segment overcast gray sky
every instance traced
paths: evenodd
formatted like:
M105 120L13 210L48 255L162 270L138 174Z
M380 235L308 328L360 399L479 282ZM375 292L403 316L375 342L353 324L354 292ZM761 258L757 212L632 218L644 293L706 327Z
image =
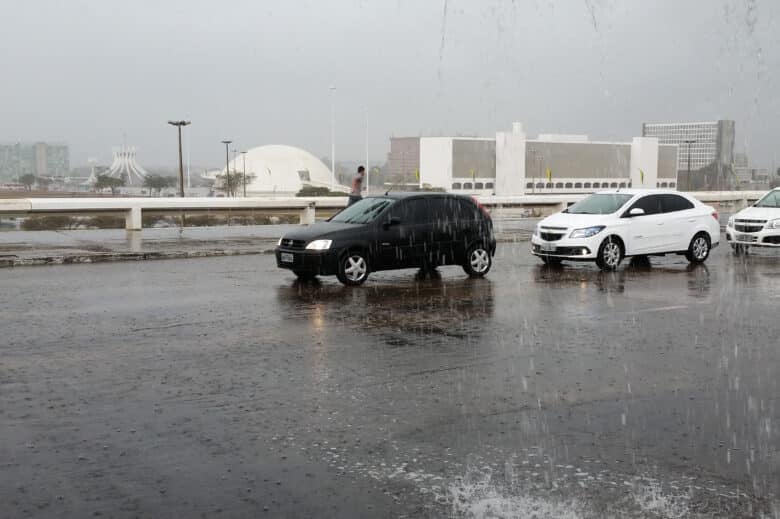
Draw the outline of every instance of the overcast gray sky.
M3 30L0 34L0 141L53 140L69 142L74 167L94 156L104 162L126 133L128 143L137 146L142 165L173 167L176 163L175 130L165 124L169 118L188 118L193 164L220 166L225 151L219 141L231 137L242 149L265 144L295 144L323 157L330 154L330 84L337 87L337 158L360 160L364 155L364 120L368 112L370 159L385 160L391 135L493 134L515 120L524 122L528 133L587 133L594 139L627 139L641 133L641 122L736 119L738 148L748 150L755 164L780 167L780 2L769 0L261 0L249 1L149 0L7 0L3 7Z

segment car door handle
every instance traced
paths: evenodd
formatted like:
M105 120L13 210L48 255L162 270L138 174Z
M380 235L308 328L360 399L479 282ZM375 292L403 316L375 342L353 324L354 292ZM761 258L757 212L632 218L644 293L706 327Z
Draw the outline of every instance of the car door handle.
M696 219L694 218L692 218L688 220L689 222L694 223L696 222Z
M664 225L664 222L661 222L657 223L658 226L660 226Z
M381 245L384 246L389 246L392 244L389 242L382 242Z

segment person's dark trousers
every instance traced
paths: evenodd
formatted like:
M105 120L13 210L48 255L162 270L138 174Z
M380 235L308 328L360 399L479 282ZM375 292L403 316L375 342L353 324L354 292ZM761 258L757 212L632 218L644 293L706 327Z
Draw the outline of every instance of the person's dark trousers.
M349 198L348 206L349 206L362 199L363 198L359 195L350 195Z

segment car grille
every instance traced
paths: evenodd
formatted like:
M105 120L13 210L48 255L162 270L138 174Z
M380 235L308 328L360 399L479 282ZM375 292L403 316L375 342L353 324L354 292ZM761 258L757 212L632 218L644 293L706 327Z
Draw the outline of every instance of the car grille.
M557 247L555 251L542 251L538 245L533 245L533 251L542 255L549 256L571 256L575 257L590 254L590 249L583 247Z
M540 236L543 240L548 241L557 241L563 238L564 234L567 229L564 227L540 227Z
M283 239L282 238L280 246L293 249L303 249L306 243L305 240Z
M737 219L735 222L734 227L736 231L743 232L752 233L761 231L764 227L766 220Z

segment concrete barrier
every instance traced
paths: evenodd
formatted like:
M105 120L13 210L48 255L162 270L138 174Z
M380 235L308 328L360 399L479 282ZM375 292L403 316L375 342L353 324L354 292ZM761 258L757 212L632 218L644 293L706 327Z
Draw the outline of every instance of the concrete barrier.
M275 198L259 197L237 198L116 198L38 198L0 199L0 215L11 215L20 216L42 214L84 215L97 214L125 214L126 229L137 231L142 229L143 211L163 212L202 211L261 210L286 210L299 211L301 224L314 224L317 209L341 209L347 205L348 197L295 197ZM490 208L532 207L549 206L554 210L560 210L584 198L587 194L565 195L480 196L476 197L480 203ZM730 204L736 209L740 209L759 199L765 192L760 191L698 192L687 193L705 203Z
M126 223L125 227L129 230L141 230L143 211L159 212L204 211L213 212L251 210L286 210L299 211L301 224L309 224L315 221L316 209L340 209L346 206L348 197L311 197L265 198L261 197L239 198L118 198L37 198L0 200L0 215L14 215L19 216L43 214L72 215L111 214L124 214Z

